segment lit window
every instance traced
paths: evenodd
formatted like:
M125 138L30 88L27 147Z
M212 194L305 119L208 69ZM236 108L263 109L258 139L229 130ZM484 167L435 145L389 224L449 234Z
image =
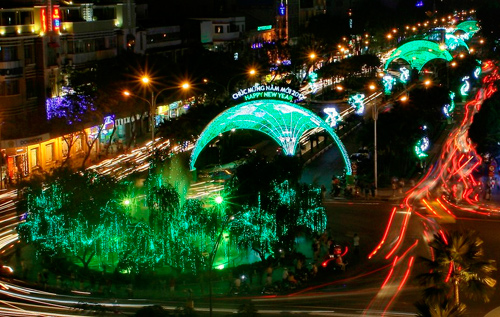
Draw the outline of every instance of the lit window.
M46 162L52 162L54 159L54 143L50 143L45 146L45 152Z

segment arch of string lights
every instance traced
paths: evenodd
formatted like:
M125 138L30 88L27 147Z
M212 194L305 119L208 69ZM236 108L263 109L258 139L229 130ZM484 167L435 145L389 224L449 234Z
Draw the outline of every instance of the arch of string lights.
M477 21L471 20L469 21L465 21L458 24L455 28L457 30L461 30L470 35L468 36L471 36L480 30L480 26L479 28Z
M447 34L449 33L445 34L445 43L448 49L450 50L454 50L458 48L459 47L464 47L468 52L470 51L468 46L463 39L452 34Z
M438 44L434 42L427 40L414 40L416 41L411 41L404 44L399 47L394 51L386 62L384 68L386 70L392 61L400 58L406 61L410 64L411 68L416 68L419 72L425 64L431 60L436 59L444 59L450 62L453 58L450 53L446 50L442 50Z
M342 142L330 126L318 116L309 110L292 103L283 101L267 99L253 101L245 102L235 106L221 113L207 125L196 142L191 155L190 169L194 170L196 161L203 148L207 145L215 138L221 134L236 129L247 129L259 131L269 136L277 142L282 148L285 154L291 156L295 154L301 136L307 131L314 129L326 130L330 134L337 145L340 151L346 166L346 175L352 175L351 164L346 150Z

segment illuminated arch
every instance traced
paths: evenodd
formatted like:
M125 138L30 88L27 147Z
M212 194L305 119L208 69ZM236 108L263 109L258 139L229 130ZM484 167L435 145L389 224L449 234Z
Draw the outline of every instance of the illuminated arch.
M450 62L453 58L449 52L440 48L439 44L428 40L415 40L406 43L397 48L391 55L385 64L384 69L387 69L389 65L392 61L400 58L406 61L410 64L411 68L416 68L419 72L424 65L428 62L433 59L444 59Z
M477 21L472 20L470 21L465 21L460 23L456 26L456 30L460 30L463 31L468 34L469 37L473 35L480 30L480 26L479 28Z
M458 48L460 46L465 47L465 48L469 53L469 48L468 46L463 39L452 34L446 33L445 36L445 43L448 49L450 50L454 50Z
M235 129L247 129L259 131L266 134L275 140L282 148L286 155L294 155L301 136L307 131L316 128L325 130L331 135L338 147L343 157L346 167L346 175L352 175L351 164L346 150L342 142L329 125L311 111L292 103L276 100L265 99L260 100L245 102L228 109L221 113L208 124L203 131L197 141L191 154L190 169L195 170L194 166L197 159L204 147L220 134Z

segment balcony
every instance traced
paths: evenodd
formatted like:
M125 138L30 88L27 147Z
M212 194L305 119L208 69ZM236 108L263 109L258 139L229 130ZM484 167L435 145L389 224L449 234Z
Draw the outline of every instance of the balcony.
M115 20L105 20L101 21L93 21L89 22L85 21L79 22L62 22L61 32L64 33L73 33L71 34L84 33L97 32L113 30L116 28L115 24Z
M72 61L72 63L76 65L89 62L94 61L112 58L117 56L117 51L116 47L111 49L103 50L91 52L79 53L67 54L67 59Z
M19 60L15 60L17 61L6 61L4 62L0 61L0 70L6 70L11 69L22 68L23 66L21 61Z

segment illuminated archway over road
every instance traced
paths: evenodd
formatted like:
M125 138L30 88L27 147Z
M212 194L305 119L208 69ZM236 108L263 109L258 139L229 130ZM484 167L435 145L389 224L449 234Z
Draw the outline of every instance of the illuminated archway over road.
M419 72L428 61L435 59L444 59L450 62L453 58L450 53L446 50L442 50L438 44L432 41L426 40L414 40L406 43L398 47L391 55L385 64L384 69L387 69L389 65L392 61L400 58L406 61L410 64L411 68L416 68Z
M458 30L460 30L466 33L467 34L467 38L469 38L481 29L480 28L478 25L477 21L471 20L469 21L465 21L458 24L455 29Z
M195 163L199 155L205 146L222 133L236 129L246 129L259 131L266 134L275 140L282 148L285 154L291 156L295 154L300 138L306 131L317 128L326 130L330 134L337 145L341 153L346 166L346 175L352 175L351 164L346 150L343 144L339 138L329 125L319 117L309 110L292 103L284 101L269 99L262 99L253 101L245 102L235 106L221 113L206 126L196 143L191 155L190 167L191 171L195 169Z

